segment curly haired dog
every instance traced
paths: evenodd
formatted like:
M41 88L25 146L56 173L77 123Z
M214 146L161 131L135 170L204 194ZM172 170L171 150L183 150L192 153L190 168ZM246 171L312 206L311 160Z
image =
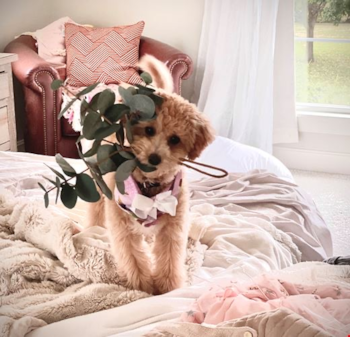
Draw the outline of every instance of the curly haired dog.
M112 200L101 198L100 202L90 205L89 217L92 225L100 224L106 227L109 232L112 252L116 258L120 274L125 277L129 286L134 289L142 290L149 293L161 294L183 286L186 280L185 265L185 259L189 225L188 202L189 197L186 183L182 174L183 167L180 163L180 158L188 158L192 160L198 157L202 151L214 138L212 129L207 119L199 113L196 107L178 95L166 92L172 90L172 79L170 73L164 64L150 56L145 56L141 62L140 67L150 73L156 86L166 90L157 90L157 94L163 97L163 104L156 111L157 118L151 121L140 122L133 127L134 140L131 145L133 152L141 163L156 166L156 171L146 173L136 168L132 176L140 193L151 198L167 190L178 189L176 195L177 201L176 214L163 213L157 212L157 220L147 225L142 225L142 221L126 211L115 186L115 173L105 174L105 179L114 196ZM144 236L154 236L152 256L148 253L149 247L145 240ZM176 188L174 180L178 180Z

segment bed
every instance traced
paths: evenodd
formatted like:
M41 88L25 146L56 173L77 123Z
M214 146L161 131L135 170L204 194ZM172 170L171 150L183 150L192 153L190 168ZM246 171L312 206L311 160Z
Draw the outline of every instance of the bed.
M137 292L126 292L125 288L111 284L115 275L108 274L111 264L108 251L108 240L103 229L91 229L78 233L70 228L83 225L86 204L81 201L74 210L67 210L61 204L54 205L54 195L51 196L49 210L43 208L43 191L37 186L38 181L45 185L50 184L41 176L54 177L45 164L58 169L53 157L22 153L0 152L0 223L1 277L2 307L0 311L0 330L6 336L22 336L35 337L52 336L176 336L170 332L175 330L182 336L189 335L188 329L212 329L209 324L181 323L184 313L194 317L191 309L198 298L211 289L218 287L222 289L225 282L250 282L261 275L266 274L275 277L321 285L329 283L348 289L350 270L346 267L337 268L318 261L332 255L331 234L310 196L295 185L290 171L274 157L261 151L218 136L199 158L200 162L216 165L230 172L229 177L218 179L204 177L195 172L187 172L191 190L191 228L187 261L190 285L160 296L150 296ZM40 256L49 270L40 275L32 270L22 271L25 262L11 274L9 265L19 263L13 260L14 253L21 257L26 250ZM318 325L310 318L304 322L309 330L316 331L321 336L328 336L325 327L330 326L335 335L345 334L350 322L344 319L330 325L321 317ZM82 268L87 268L87 257L80 253L84 249L88 251L92 247L103 254L103 273L97 273L89 266L88 277L81 272ZM247 326L226 326L222 329L235 329L245 336L257 336L258 327L253 329ZM73 245L63 250L57 243L62 235L65 239L63 245ZM83 167L80 160L69 160L75 168ZM24 286L16 290L11 288L15 281ZM294 312L286 312L289 318L294 319ZM197 330L196 334L206 335L207 331ZM33 300L33 296L42 296L42 300ZM297 321L303 324L303 317L297 316ZM63 228L68 230L64 233L60 232ZM33 287L28 295L28 287ZM30 227L34 222L36 227Z

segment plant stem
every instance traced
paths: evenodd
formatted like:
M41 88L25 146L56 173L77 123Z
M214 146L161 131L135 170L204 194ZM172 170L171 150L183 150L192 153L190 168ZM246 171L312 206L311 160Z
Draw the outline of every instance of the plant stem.
M89 167L86 168L86 169L80 172L66 180L62 183L59 185L61 186L68 183L68 182L74 178L76 178L76 176L85 172L92 169ZM121 152L126 152L123 148L120 152L120 150L112 152L108 157L104 159L100 162L97 163L97 165L99 165L101 164L112 157L116 154L117 154ZM53 187L46 192L48 193L57 188L57 186L55 186ZM112 144L114 144L113 142Z
M75 94L66 87L68 86L62 86L63 89L73 96L80 101L82 101L80 97L81 96L79 96ZM103 116L102 116L104 119L105 120L111 125L113 125L113 124L107 117ZM95 113L99 114L96 110L89 108L87 109L89 109Z
M74 176L69 178L70 179L65 180L64 183L60 184L60 186L61 186L68 183L68 181L73 180L71 179L76 178L76 176L85 172L90 169L88 168L86 168L86 169ZM57 186L56 186L54 187L53 187L46 192L48 193L57 188Z

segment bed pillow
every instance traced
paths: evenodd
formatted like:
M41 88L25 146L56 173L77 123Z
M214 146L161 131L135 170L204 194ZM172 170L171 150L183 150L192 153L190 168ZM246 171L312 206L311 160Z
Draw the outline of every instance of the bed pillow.
M137 71L137 64L139 57L139 45L141 36L145 23L141 21L133 25L105 28L94 28L84 27L70 23L65 23L65 40L67 52L67 76L69 85L79 87L88 86L98 82L107 84L124 82L132 84L143 83Z
M58 64L65 64L66 62L65 35L65 23L73 23L75 22L68 17L64 17L55 21L43 28L38 30L34 33L37 41L38 52L39 56L48 62Z
M196 161L207 164L216 166L224 169L228 172L241 173L257 169L262 170L266 170L271 173L273 173L278 177L294 183L293 176L287 167L275 157L259 149L247 145L241 144L230 139L223 137L217 136L212 144L207 147ZM192 170L188 170L187 174L187 178L191 181L202 179L206 176Z

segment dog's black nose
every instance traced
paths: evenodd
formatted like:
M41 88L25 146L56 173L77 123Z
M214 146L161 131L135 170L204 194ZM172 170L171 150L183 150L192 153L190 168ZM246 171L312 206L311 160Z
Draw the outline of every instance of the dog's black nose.
M150 164L155 166L159 164L160 164L161 160L161 158L158 154L154 153L152 153L148 158L148 160Z

